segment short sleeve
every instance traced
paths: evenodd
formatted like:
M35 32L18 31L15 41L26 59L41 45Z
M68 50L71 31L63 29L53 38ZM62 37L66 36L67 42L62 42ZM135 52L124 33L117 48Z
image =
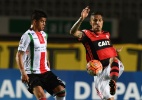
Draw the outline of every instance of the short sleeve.
M28 34L23 34L21 38L19 43L18 50L22 51L26 51L28 47L30 42L30 38Z
M85 30L82 30L82 37L77 40L81 41L85 41L87 37L86 38Z

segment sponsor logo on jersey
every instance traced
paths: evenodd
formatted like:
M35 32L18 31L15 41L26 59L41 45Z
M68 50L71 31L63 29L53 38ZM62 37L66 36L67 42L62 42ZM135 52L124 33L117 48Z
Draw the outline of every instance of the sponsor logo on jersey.
M106 34L106 38L109 38L108 34L107 36Z
M31 35L34 35L36 33L31 33Z
M110 41L100 41L102 42L98 42L98 46L100 47L110 45Z

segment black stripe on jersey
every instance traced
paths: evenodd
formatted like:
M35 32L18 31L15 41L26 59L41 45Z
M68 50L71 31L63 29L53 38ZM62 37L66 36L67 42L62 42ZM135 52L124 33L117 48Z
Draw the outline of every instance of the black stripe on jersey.
M103 40L91 41L90 39L90 44L93 44L94 46L94 48L91 49L94 49L95 48L95 50L98 50L110 47L112 47L112 45L109 39L101 39Z
M96 49L94 45L88 37L85 37L83 41L82 42L84 46L86 49L85 48L86 52L86 53L90 59L91 61L91 59L95 59L99 60L99 58L96 52ZM93 56L92 57L92 55L93 55Z

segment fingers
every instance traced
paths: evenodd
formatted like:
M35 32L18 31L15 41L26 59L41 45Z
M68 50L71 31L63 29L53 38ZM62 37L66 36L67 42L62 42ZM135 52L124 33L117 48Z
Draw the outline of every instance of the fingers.
M81 16L83 20L88 16L90 10L88 5L87 7L82 10L81 15Z
M123 45L121 48L122 51L123 47Z
M90 10L91 9L86 8L84 10L83 8L82 14L88 14Z
M87 10L89 13L90 9L89 6L88 6L83 10Z
M28 83L30 81L27 79L21 79L23 83Z
M21 75L21 81L24 83L28 83L29 81L29 77L27 75L23 75L22 77Z
M89 8L89 6L88 6L84 9L88 10Z
M121 52L123 48L123 47L116 49L117 52Z

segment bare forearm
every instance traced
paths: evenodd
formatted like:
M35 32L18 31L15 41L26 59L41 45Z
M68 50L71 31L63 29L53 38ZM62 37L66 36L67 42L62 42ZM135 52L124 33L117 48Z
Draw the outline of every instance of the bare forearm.
M19 60L19 69L22 75L26 74L25 70L22 63L21 64Z
M50 69L50 63L48 59L47 64Z
M81 17L80 17L77 22L73 25L70 31L70 34L74 34L75 32L79 30L81 24L84 19Z
M16 57L16 61L19 69L21 73L21 74L25 74L25 71L23 66L22 57L21 58L22 55L21 54L17 52Z

